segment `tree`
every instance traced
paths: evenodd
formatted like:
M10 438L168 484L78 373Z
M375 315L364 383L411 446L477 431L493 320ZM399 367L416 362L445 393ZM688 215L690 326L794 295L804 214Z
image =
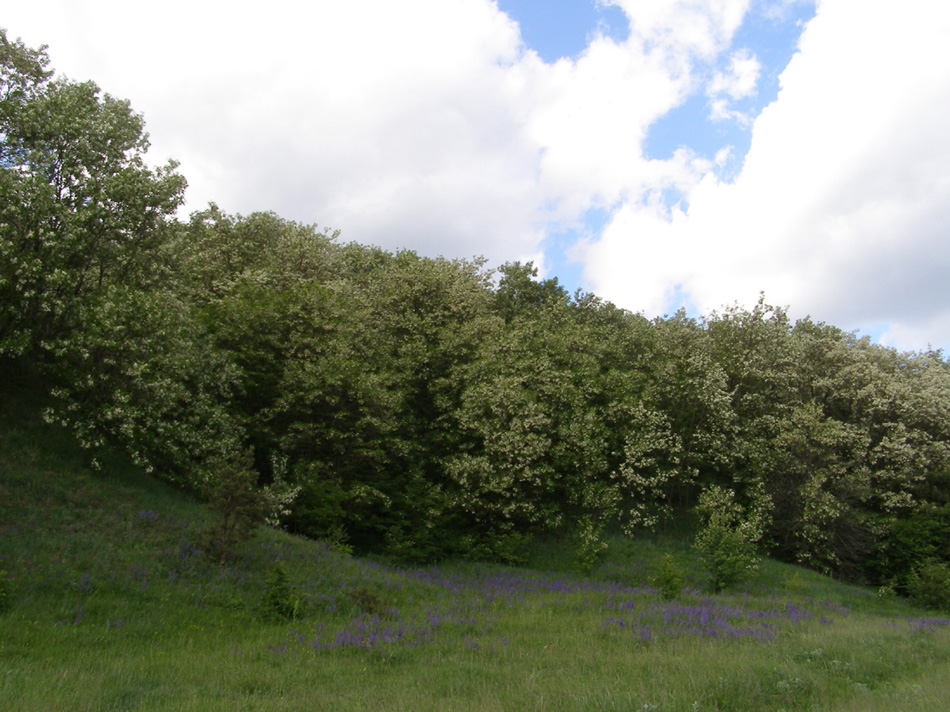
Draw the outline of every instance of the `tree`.
M538 280L538 270L532 262L525 263L515 262L502 265L499 269L501 276L495 295L495 308L508 322L519 316L529 316L546 305L567 304L570 300L569 295L565 289L558 284L557 278Z
M51 415L73 429L82 445L93 449L107 441L129 451L138 462L162 475L193 485L197 465L234 447L241 439L239 419L233 417L228 405L234 391L233 369L226 356L216 351L174 279L176 254L172 248L179 226L174 214L184 198L185 179L176 173L174 161L154 170L144 160L149 145L142 118L124 101L101 93L95 83L53 78L44 49L31 50L0 33L0 356L25 358L39 364L58 399Z
M56 369L47 368L56 404L47 415L72 430L81 446L93 453L105 444L121 448L149 472L194 489L196 473L204 463L235 449L243 439L243 420L232 405L241 387L230 355L215 348L204 326L195 320L191 308L174 291L112 286L80 307L83 328L57 340L49 347Z
M704 524L696 537L696 546L711 575L714 591L719 592L744 581L757 569L756 545L761 537L768 518L769 500L763 492L747 509L737 502L733 491L714 485L702 492L697 509Z
M182 202L185 180L176 173L174 161L159 169L148 168L144 159L148 144L142 117L134 113L127 102L102 94L94 83L51 78L44 49L28 50L19 41L11 43L3 32L0 41L0 354L38 358L48 353L51 340L64 339L82 327L83 305L115 284L147 287L160 284L165 273L163 248L174 225L173 215Z
M245 450L233 452L212 462L205 472L201 489L216 520L206 531L208 551L223 565L238 544L252 537L260 525L267 523L276 525L281 517L289 513L288 507L297 493L297 488L288 487L281 476L277 476L272 484L262 487L258 487L258 474L254 468L252 451Z
M867 437L858 427L825 416L815 403L805 403L777 422L777 434L772 443L763 473L766 488L774 504L771 537L780 555L826 572L853 571L853 567L867 552L872 540L863 510L870 495L869 471L866 465Z

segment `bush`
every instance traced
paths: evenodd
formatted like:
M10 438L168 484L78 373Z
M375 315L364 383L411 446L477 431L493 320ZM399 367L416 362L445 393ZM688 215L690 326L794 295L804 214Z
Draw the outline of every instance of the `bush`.
M706 523L696 538L696 546L712 578L713 590L718 593L745 581L757 570L756 543L761 536L762 528L762 517L760 509L754 508L748 512L736 503L734 492L713 485L701 495L698 508Z
M575 535L576 542L575 549L575 566L582 575L590 575L594 569L601 561L608 547L607 543L602 540L602 526L594 522L593 518L586 516L579 521Z
M12 582L8 574L5 570L0 569L0 615L11 608L13 604L12 598L13 598Z
M912 571L907 581L907 591L912 602L924 608L939 610L950 611L950 566L945 562L931 557Z
M706 527L697 538L697 547L712 577L713 590L717 593L735 586L747 580L755 571L757 567L754 545L738 530L728 528L719 524L714 524Z
M380 594L364 587L348 591L347 597L354 603L361 613L367 616L382 616L389 615L392 611L392 603Z
M300 600L293 597L286 574L282 566L276 563L266 583L266 587L261 606L262 616L267 620L294 620L297 616Z
M659 588L662 597L666 600L671 600L677 597L682 591L684 583L684 574L682 569L676 562L671 554L665 553L661 562L660 572L655 581L655 585Z

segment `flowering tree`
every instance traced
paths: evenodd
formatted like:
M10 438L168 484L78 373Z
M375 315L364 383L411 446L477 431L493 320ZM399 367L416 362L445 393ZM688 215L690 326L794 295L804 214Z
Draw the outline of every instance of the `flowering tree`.
M4 31L0 36L0 296L0 354L44 357L51 341L68 337L82 327L83 306L115 284L148 286L160 283L165 272L162 268L162 248L173 225L173 215L181 203L185 184L172 162L160 169L149 168L143 159L148 146L142 117L134 113L127 102L100 93L97 85L53 78L44 49L32 50L8 40Z

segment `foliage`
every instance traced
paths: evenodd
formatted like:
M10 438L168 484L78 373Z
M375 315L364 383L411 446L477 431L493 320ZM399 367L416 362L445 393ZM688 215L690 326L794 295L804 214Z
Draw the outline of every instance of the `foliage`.
M13 607L13 585L10 576L6 570L0 568L0 615Z
M418 564L460 557L518 561L533 538L577 531L577 562L584 571L596 567L605 531L657 531L698 513L704 524L697 541L714 573L715 586L726 586L748 572L754 549L834 575L903 589L922 556L950 563L946 509L950 502L950 366L942 352L901 353L766 303L764 294L751 309L733 305L700 320L683 313L650 321L583 292L572 295L530 263L508 263L492 272L483 259L453 260L339 242L339 233L289 221L269 212L230 216L215 205L178 220L186 183L173 164L150 168L143 117L93 84L53 77L45 51L9 39L0 31L0 358L16 358L42 373L53 399L48 418L68 427L96 466L102 454L117 446L148 471L188 489L204 489L217 508L217 556L255 528L236 514L242 506L260 522L261 499L291 480L300 496L284 500L292 531ZM245 504L222 504L240 492Z
M144 158L148 145L142 117L134 113L127 102L100 93L97 85L50 78L44 50L29 51L20 43L9 43L4 32L2 39L0 92L0 294L0 354L42 357L50 340L68 338L86 326L84 305L115 285L146 287L160 284L164 275L162 247L167 240L173 215L182 202L185 180L175 172L174 162L156 170L147 166Z
M174 293L165 290L147 291L112 286L99 298L83 305L87 327L50 347L57 363L50 379L56 399L46 416L72 429L81 445L94 455L106 445L121 447L150 472L192 488L198 485L193 474L207 462L237 447L242 435L241 419L228 406L238 386L234 368L227 355L212 348L204 328L196 322L188 308Z
M875 573L879 581L895 586L899 590L904 591L906 578L920 562L932 559L950 561L950 507L945 506L922 508L907 516L892 519L878 542L867 562L867 568Z
M286 572L279 563L273 566L271 573L265 583L265 589L260 606L262 617L266 620L292 620L296 618L300 607L300 599L294 596L289 584Z
M392 609L392 603L378 592L365 587L358 587L347 592L347 596L364 616L383 616L389 613Z
M666 600L670 600L674 599L682 593L685 580L682 568L677 563L672 555L668 552L662 557L659 574L656 576L655 584L660 591L662 597Z
M608 543L603 540L603 526L594 521L592 517L586 516L581 518L577 525L575 536L577 542L575 548L575 558L577 570L582 574L589 575L601 561L608 547Z
M208 552L223 565L236 546L250 539L261 524L268 523L276 526L281 516L288 514L288 507L297 493L296 488L289 488L279 476L273 483L264 487L257 487L258 474L254 467L253 453L249 450L234 453L213 463L211 467L205 474L202 491L209 508L215 516L215 521L206 533Z
M696 537L696 546L711 576L714 591L721 592L747 580L758 567L755 545L762 535L767 501L759 500L748 511L736 502L734 492L714 485L703 492L697 508L705 523Z
M933 558L926 560L913 569L907 580L907 591L911 601L922 607L937 610L950 611L950 563Z
M950 625L899 600L882 602L862 590L804 570L802 595L782 592L778 574L799 568L764 561L762 581L774 585L737 595L706 596L691 592L668 602L643 587L645 580L627 585L565 573L464 563L408 568L343 556L320 543L268 529L249 543L241 560L210 566L191 545L202 510L194 500L147 476L120 457L105 463L102 473L88 473L66 435L8 396L11 383L0 381L6 407L0 414L0 560L28 593L0 621L0 681L5 712L143 707L212 710L301 708L403 710L486 709L738 709L761 712L779 709L944 710L950 689ZM295 622L262 623L257 609L277 559L291 576L293 594L302 600ZM647 548L675 547L681 561L686 556L677 540L651 536L610 549L607 560L633 571ZM348 594L363 588L380 599L369 616ZM77 649L96 650L95 664L74 654Z

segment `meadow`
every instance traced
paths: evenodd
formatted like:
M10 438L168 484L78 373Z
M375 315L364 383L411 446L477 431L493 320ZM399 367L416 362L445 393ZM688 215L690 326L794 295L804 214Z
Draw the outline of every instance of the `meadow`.
M119 457L104 458L102 472L91 472L66 433L42 422L30 396L8 386L0 419L0 567L7 604L0 616L0 709L7 710L479 710L944 710L950 695L950 619L913 608L896 597L840 583L807 570L766 560L753 580L737 591L711 596L702 567L683 536L613 537L605 559L588 576L573 572L571 549L558 539L536 545L523 568L453 561L430 567L402 567L386 560L355 558L339 547L266 528L221 566L200 550L209 515L197 501L150 478ZM663 555L671 554L686 576L681 593L667 600L655 586Z

